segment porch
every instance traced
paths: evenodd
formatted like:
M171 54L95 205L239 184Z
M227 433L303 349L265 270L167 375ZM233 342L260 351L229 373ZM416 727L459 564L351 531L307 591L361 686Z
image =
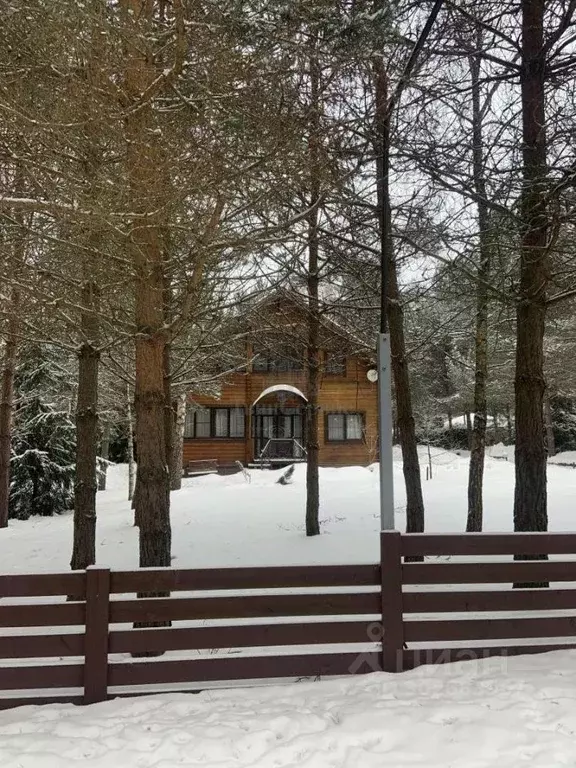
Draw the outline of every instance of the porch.
M280 384L266 388L252 404L252 416L253 466L281 466L293 463L306 461L305 438L307 397L294 386Z

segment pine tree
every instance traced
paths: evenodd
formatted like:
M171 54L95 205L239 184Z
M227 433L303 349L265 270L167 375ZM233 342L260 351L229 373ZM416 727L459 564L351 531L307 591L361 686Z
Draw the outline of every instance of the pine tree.
M73 507L75 462L75 427L65 403L67 393L62 371L58 367L55 360L45 349L35 348L23 361L17 372L16 379L18 402L14 416L14 426L9 509L9 517L24 520L34 515L47 516L63 513Z

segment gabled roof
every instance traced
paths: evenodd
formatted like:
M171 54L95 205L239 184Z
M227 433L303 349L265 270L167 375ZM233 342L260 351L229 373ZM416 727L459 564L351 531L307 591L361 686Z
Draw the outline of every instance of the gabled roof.
M262 310L280 301L295 306L300 312L308 313L308 304L306 295L296 290L282 287L278 287L271 290L257 302L249 307L245 317L257 313L258 317L262 317ZM328 330L331 334L344 340L354 346L356 353L360 356L366 356L371 362L374 357L374 349L364 340L327 315L327 310L321 312L320 322L322 327Z

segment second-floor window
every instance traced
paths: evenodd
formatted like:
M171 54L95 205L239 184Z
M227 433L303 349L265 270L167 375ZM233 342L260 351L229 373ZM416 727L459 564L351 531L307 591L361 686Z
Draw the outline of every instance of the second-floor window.
M189 408L186 415L185 438L205 439L224 438L245 438L245 407L212 407L210 408Z
M255 350L255 355L252 364L252 370L256 373L278 373L303 370L303 357L298 350L293 350L286 348L277 351L270 349Z
M326 352L325 357L325 362L324 366L325 374L331 376L346 376L346 357L340 353L334 352Z

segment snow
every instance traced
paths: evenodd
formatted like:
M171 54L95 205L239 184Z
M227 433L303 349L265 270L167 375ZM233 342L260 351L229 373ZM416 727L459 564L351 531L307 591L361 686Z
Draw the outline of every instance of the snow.
M453 416L451 420L444 420L444 428L447 429L451 426L454 428L466 428L468 422L466 414L460 414L462 415ZM491 426L494 422L494 417L489 415L486 418L486 423ZM471 425L474 419L475 414L473 412L469 414L470 420ZM500 418L498 422L500 425Z
M197 695L175 694L117 700L90 706L53 705L0 712L0 757L2 768L170 768L178 765L211 768L413 768L420 765L429 768L518 768L523 765L540 768L574 766L574 734L576 730L576 653L567 651L533 657L492 659L419 669L396 676L379 673L342 679L242 690L205 692Z
M576 467L576 451L566 451L558 453L554 456L550 457L548 460L549 463L555 464L563 466L567 466Z
M307 398L299 389L292 385L288 384L276 384L264 389L256 399L252 405L253 406L269 395L278 392L289 392L297 396L305 402L308 402Z
M251 483L241 474L225 477L209 476L185 480L183 490L172 493L173 565L180 568L254 565L365 563L378 561L379 552L378 467L321 468L321 537L306 538L304 527L305 501L305 466L297 464L292 485L282 486L275 483L282 471L251 470ZM27 521L11 521L8 528L0 531L1 572L40 572L69 570L72 536L72 515L53 518L32 518ZM467 503L468 457L432 447L432 480L425 480L424 468L428 461L428 449L424 445L420 448L427 530L441 532L464 531ZM137 530L132 525L133 514L127 499L127 468L116 465L108 470L108 491L98 493L97 563L112 567L129 569L138 566ZM514 466L512 462L487 457L485 483L485 529L489 531L512 531ZM551 463L548 469L549 518L551 530L574 530L574 499L576 495L576 471ZM405 499L399 450L395 449L394 478L397 526L405 528Z
M525 764L545 768L574 764L574 734L576 730L576 651L561 651L537 656L487 659L419 669L398 675L375 673L357 677L228 690L207 690L200 694L169 693L112 701L83 708L57 704L0 711L0 763L3 768L168 768L179 765L227 768L374 768L381 766L443 768L516 768ZM280 471L252 470L250 483L244 476L191 478L172 498L174 566L185 567L319 563L374 562L378 557L378 466L321 470L322 536L308 539L304 533L305 467L297 465L292 486L276 485ZM67 571L71 546L72 518L68 516L14 521L0 533L2 572ZM137 565L137 535L126 493L126 466L111 466L108 475L108 491L98 493L98 563L127 569ZM465 526L468 456L431 447L432 479L423 481L428 531L460 531ZM485 501L485 530L512 530L514 462L486 458ZM573 500L576 494L576 471L551 461L548 472L550 529L573 530ZM400 454L394 450L394 471L398 527L406 523ZM493 446L494 454L513 458L508 447ZM429 461L427 446L419 448L422 466Z
M506 445L501 442L490 446L488 446L486 450L486 454L491 457L497 459L503 459L509 461L514 461L514 455L515 449L514 445Z

